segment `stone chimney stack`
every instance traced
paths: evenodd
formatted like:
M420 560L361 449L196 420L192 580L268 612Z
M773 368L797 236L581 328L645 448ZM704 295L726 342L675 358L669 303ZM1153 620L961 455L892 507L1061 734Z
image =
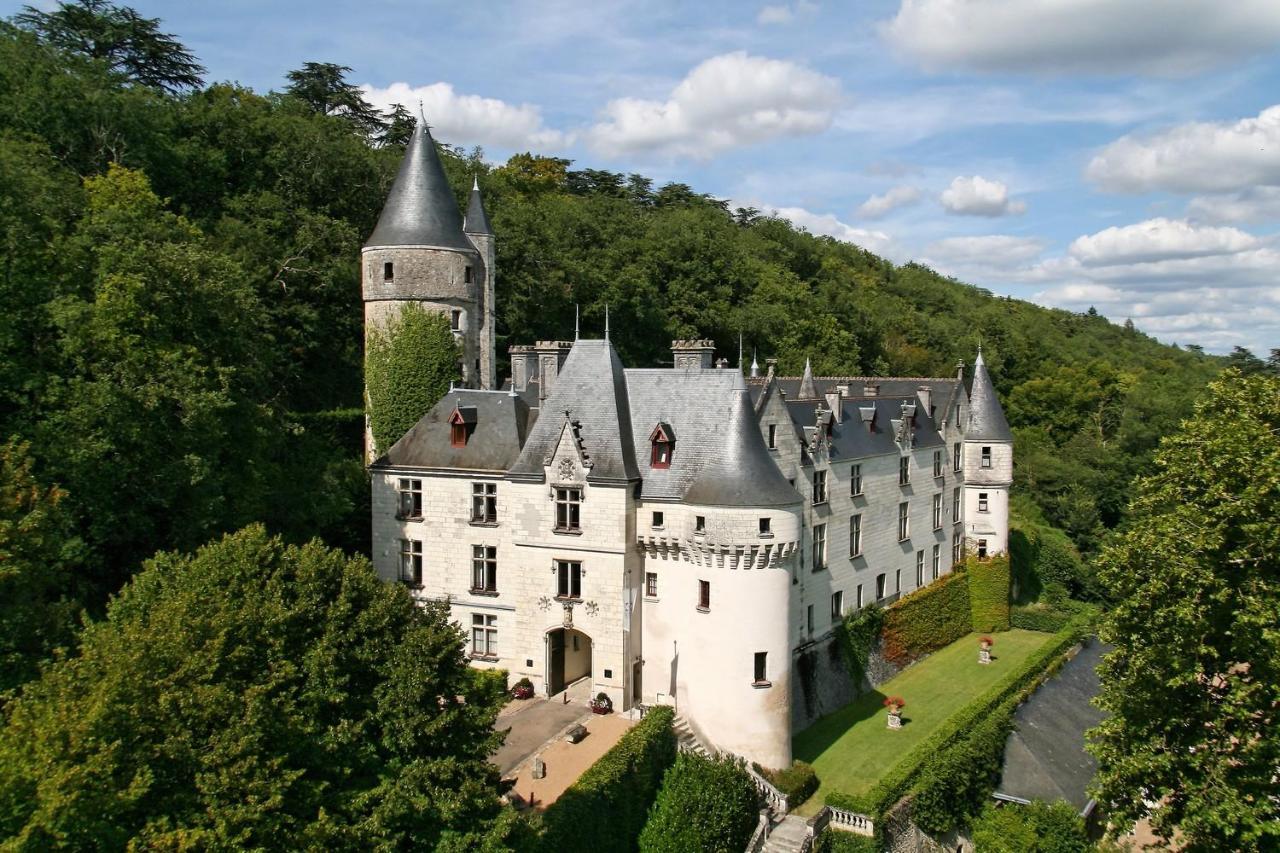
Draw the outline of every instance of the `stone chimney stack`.
M777 362L777 358L766 358L766 378L771 379L775 375Z
M509 349L511 364L512 388L519 393L526 390L530 382L538 376L538 355L533 346L529 345L512 345Z
M862 395L865 397L875 397L879 396L880 384L870 381L864 382Z
M573 343L566 341L539 341L534 348L536 352L538 361L539 397L540 402L545 399L554 384L560 369L568 355Z
M674 358L674 368L679 369L711 369L713 365L714 341L703 339L697 340L674 340L671 346Z
M715 361L715 367L718 369L727 369L729 366L729 361L725 358L721 358Z

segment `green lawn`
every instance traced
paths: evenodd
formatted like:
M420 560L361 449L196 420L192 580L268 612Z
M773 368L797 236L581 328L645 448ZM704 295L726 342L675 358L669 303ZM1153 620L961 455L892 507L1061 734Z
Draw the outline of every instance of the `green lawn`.
M799 733L793 740L794 758L813 764L821 783L818 792L796 811L805 817L821 809L826 793L837 790L856 795L867 792L883 774L932 733L946 719L993 686L1054 637L1046 633L1015 629L993 635L992 664L978 664L978 633L965 637L907 669L891 680ZM903 727L898 730L888 730L882 700L891 694L904 698Z

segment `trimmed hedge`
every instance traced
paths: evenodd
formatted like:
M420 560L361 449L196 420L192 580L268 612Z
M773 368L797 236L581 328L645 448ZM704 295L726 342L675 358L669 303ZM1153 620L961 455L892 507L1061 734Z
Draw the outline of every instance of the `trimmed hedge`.
M1010 608L1010 625L1015 628L1051 633L1055 633L1067 625L1075 614L1063 610L1033 605Z
M969 558L966 569L972 617L972 629L977 632L1004 631L1010 628L1010 564L1008 556L1001 554L983 560Z
M902 667L971 633L973 620L971 610L968 579L964 572L953 572L902 598L884 611L882 654L896 666Z
M643 720L629 731L552 804L542 816L540 850L562 853L631 853L637 849L637 842L665 774L676 762L677 745L672 725L674 710L667 706L658 706L649 710Z
M666 773L638 842L641 853L685 853L689 851L706 851L710 853L740 853L751 838L758 822L759 804L757 790L740 759L726 757L710 758L695 753L683 752L678 755L674 764Z
M911 791L930 770L944 760L948 750L990 717L1008 699L1015 697L1014 707L1039 684L1043 676L1056 669L1064 656L1089 630L1089 620L1083 616L1062 629L1050 642L997 685L952 717L885 774L871 790L860 796L834 792L826 796L826 802L830 805L865 814L879 820L887 809Z
M883 848L874 837L870 837L839 830L825 829L815 840L814 853L879 853Z
M774 770L757 766L757 771L787 796L789 808L794 809L809 799L818 788L820 781L813 767L808 763L801 761L795 761L792 767L784 770Z

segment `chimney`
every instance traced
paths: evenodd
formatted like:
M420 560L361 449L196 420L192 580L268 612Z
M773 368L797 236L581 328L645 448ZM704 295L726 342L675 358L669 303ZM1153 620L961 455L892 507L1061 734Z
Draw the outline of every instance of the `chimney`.
M729 361L725 358L721 358L715 361L715 367L718 369L726 369L729 365Z
M538 355L533 346L527 345L512 345L509 349L511 360L511 374L513 391L522 392L527 390L528 385L538 374Z
M712 369L712 360L714 352L714 342L710 340L698 339L696 340L674 340L671 346L674 358L674 368L679 369Z
M851 397L849 382L844 382L836 385L836 392L840 395L842 399Z
M777 362L777 358L766 358L766 378L771 379L775 375Z
M873 402L870 406L860 406L858 408L860 419L866 426L869 433L873 433L875 425L876 406Z
M922 406L923 410L929 414L932 419L934 412L934 408L932 403L931 386L919 386L917 390L917 396Z
M567 341L539 341L534 348L538 359L539 401L545 400L555 382L561 367L566 359L573 344Z
M862 394L865 397L875 397L879 396L880 385L870 381L864 382Z

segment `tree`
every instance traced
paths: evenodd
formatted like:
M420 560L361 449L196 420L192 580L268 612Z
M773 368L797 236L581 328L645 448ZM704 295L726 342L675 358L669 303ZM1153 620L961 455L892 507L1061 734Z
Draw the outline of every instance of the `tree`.
M369 420L377 452L382 453L403 436L449 390L450 384L458 379L458 348L446 318L415 303L406 303L385 328L375 329L370 333L366 358Z
M176 37L159 30L159 19L143 17L130 7L116 5L105 0L77 0L77 2L59 2L54 10L46 12L29 5L13 18L15 23L36 33L41 39L57 48L99 60L131 81L171 93L202 86L204 69Z
M1091 849L1082 820L1071 805L1060 801L1051 804L1036 800L1025 806L1008 804L995 805L989 801L972 828L974 849L983 853L1086 853Z
M305 62L302 68L288 72L286 76L290 83L286 90L292 96L300 100L318 114L342 116L369 138L377 136L386 126L383 116L365 100L358 87L348 82L344 76L353 69L333 63Z
M380 581L365 558L348 558L317 543L289 547L257 525L209 544L192 555L160 553L112 600L104 620L87 626L79 653L54 664L9 707L0 738L0 836L16 849L78 848L219 849L473 849L499 813L497 771L485 759L502 741L492 727L506 691L502 677L469 667L461 634L444 605L417 606L402 587Z
M391 110L384 114L384 127L380 140L381 145L404 149L408 144L416 127L416 122L411 113L401 104L395 104Z
M756 827L758 812L755 786L739 760L725 757L709 758L683 751L667 772L639 839L640 853L680 853L697 850L707 853L736 853L744 848Z
M1099 578L1115 602L1102 623L1099 636L1116 646L1102 664L1100 705L1111 713L1095 732L1093 750L1100 763L1096 794L1120 829L1149 814L1155 830L1167 839L1177 829L1189 850L1265 850L1280 846L1280 805L1275 796L1275 774L1280 758L1280 636L1275 623L1280 607L1280 417L1280 378L1226 372L1209 386L1209 394L1179 431L1165 440L1155 458L1155 473L1138 481L1128 526L1099 557Z

